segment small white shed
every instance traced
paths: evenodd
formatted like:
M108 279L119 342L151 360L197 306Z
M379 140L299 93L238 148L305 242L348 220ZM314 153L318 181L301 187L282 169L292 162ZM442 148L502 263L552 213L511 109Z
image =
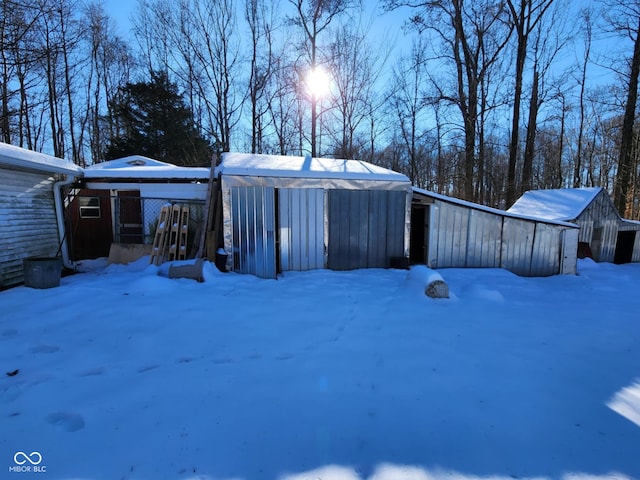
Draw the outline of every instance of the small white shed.
M575 222L580 228L579 238L581 255L592 256L596 261L621 263L640 262L640 237L637 233L640 228L640 223L621 218L607 192L601 187L583 188L537 190L525 192L508 211L516 214L531 215L549 220Z
M576 274L578 229L576 224L511 213L419 189L414 187L411 223L411 260L415 263L425 263L432 268L503 268L523 276L547 276L557 274Z
M397 259L407 259L409 254L409 236L411 185L407 176L363 161L251 154L225 153L218 171L222 195L224 246L233 270L273 279L279 271L327 268L338 270L347 270L361 268L387 268Z
M0 288L20 284L23 280L23 259L29 257L49 257L59 255L66 256L62 202L60 194L60 187L82 173L82 168L68 161L6 144L0 142Z

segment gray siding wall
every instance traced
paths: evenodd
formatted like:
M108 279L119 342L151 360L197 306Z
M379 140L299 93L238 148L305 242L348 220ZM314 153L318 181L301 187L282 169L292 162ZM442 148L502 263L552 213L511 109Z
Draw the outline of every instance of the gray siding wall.
M515 218L436 200L430 207L429 237L427 243L428 252L427 257L429 266L433 268L473 268L477 267L492 268L501 267L523 276L546 276L561 273L560 257L565 237L563 233L568 228L525 219ZM577 248L577 232L573 235L568 235L566 248L575 252ZM569 257L563 267L569 273L575 273L575 259L571 268Z
M579 217L576 222L581 229L579 241L590 243L595 260L603 262L613 262L615 253L619 220L619 217L612 203L608 197L606 192L602 191L584 211Z
M10 286L23 282L22 258L44 256L55 256L60 242L58 232L53 193L54 177L49 174L25 172L0 168L0 286Z
M408 199L406 191L368 190L328 190L328 267L337 270L348 270L360 268L384 268L389 267L391 257L403 257L405 253L405 225Z

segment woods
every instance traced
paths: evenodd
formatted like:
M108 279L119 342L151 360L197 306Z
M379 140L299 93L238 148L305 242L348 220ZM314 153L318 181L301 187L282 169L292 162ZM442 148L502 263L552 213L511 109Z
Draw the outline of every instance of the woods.
M162 142L175 143L159 127L133 108L132 92L151 109L160 83L187 134L182 147L163 158L183 165L209 165L212 152L232 151L361 159L403 172L419 187L500 208L508 208L525 189L602 186L610 192L621 215L640 220L640 162L637 93L640 64L640 1L604 0L486 0L359 1L355 0L137 0L126 37L103 2L71 0L3 0L0 7L0 141L62 157L82 166L133 153L161 156ZM308 74L321 67L329 79L324 96L308 90ZM154 151L147 142L155 137L158 148Z

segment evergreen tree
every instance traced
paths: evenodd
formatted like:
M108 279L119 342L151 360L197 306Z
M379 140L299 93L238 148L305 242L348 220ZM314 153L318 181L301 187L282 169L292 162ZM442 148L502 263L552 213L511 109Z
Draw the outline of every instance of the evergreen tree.
M116 134L109 140L104 159L113 159L138 154L177 165L192 166L209 166L213 149L209 142L201 136L195 125L193 113L186 105L175 84L171 83L165 73L152 73L151 82L127 83L119 92L109 106L109 110L116 128Z

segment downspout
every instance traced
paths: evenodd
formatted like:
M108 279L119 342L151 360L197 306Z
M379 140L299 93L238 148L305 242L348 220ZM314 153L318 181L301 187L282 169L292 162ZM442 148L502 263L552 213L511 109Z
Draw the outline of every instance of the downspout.
M64 206L62 192L63 188L73 183L75 179L75 175L66 175L66 179L54 183L53 191L58 230L60 243L59 250L61 251L63 264L67 269L76 270L76 264L70 260L69 255L67 242L66 229L64 219Z

